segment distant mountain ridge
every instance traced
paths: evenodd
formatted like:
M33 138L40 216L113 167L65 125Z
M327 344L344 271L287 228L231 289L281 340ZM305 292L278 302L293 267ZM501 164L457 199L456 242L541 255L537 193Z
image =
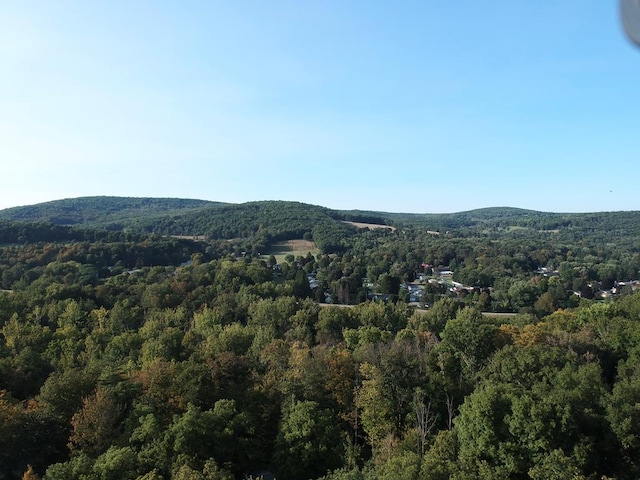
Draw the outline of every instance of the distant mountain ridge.
M334 217L345 220L356 219L365 223L376 223L388 220L406 220L412 223L418 219L464 218L469 221L479 221L489 218L514 217L530 215L560 215L511 207L490 207L461 212L441 214L427 213L394 213L364 210L335 210L297 202L275 201L260 201L237 204L194 199L146 197L89 196L50 201L31 205L14 207L0 210L0 220L9 220L33 222L48 222L60 225L103 225L133 218L176 215L202 209L227 208L231 210L245 206L275 204L284 205L288 204L305 205L311 208L320 208L331 213Z
M301 237L307 232L312 232L315 227L338 220L372 224L417 225L429 225L433 228L458 228L490 220L515 218L541 212L506 207L488 208L450 214L413 214L352 210L335 210L324 207L291 201L260 201L235 204L192 199L141 197L92 196L65 199L0 210L0 220L52 223L56 225L125 230L136 232L182 235L202 234L217 238L249 237L261 233L267 233L267 240Z
M258 245L299 238L313 239L323 249L329 251L339 250L346 240L356 234L356 228L342 221L349 221L367 224L382 224L403 228L424 228L430 231L455 232L459 235L486 235L560 233L574 238L596 234L605 241L640 235L640 212L560 213L543 212L510 207L490 207L455 213L437 214L394 213L356 210L335 210L320 206L290 201L262 201L237 204L191 199L99 196L66 199L0 210L0 221L30 222L146 234L153 233L165 235L204 235L213 239L252 238Z

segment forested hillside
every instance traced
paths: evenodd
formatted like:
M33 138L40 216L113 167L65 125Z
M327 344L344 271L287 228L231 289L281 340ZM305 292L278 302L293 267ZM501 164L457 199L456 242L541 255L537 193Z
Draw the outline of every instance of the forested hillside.
M205 235L215 239L252 238L265 242L301 237L306 233L312 234L314 227L332 225L329 229L338 228L335 221L348 221L408 228L413 227L443 232L455 230L458 235L487 235L518 231L522 234L554 233L570 240L599 237L612 240L624 237L640 235L640 212L552 213L504 207L488 208L448 214L414 214L332 209L296 202L268 201L234 204L186 199L107 197L82 197L0 210L0 220L48 223L144 233L154 233L176 235Z
M28 207L19 207L0 211L0 218L12 221L47 222L62 226L76 226L82 228L97 228L134 233L155 233L163 235L190 236L205 236L211 239L248 239L256 251L274 242L300 238L313 239L323 251L330 252L344 249L346 240L356 229L339 221L352 219L360 221L372 220L368 217L332 211L326 208L294 202L268 201L234 205L194 200L141 198L137 199L110 197L89 197L52 202Z
M200 200L160 198L105 197L86 197L58 200L34 205L10 208L0 211L0 219L33 222L48 222L60 225L71 225L123 227L123 223L130 219L158 215L171 215L204 207L212 207L225 204Z
M181 213L131 215L124 230L109 230L99 217L70 225L12 220L0 221L0 479L123 480L268 478L344 480L375 479L637 479L640 475L640 292L640 239L635 230L636 212L589 214L553 214L507 209L477 211L440 217L441 225L420 216L366 212L342 212L291 202L259 202L239 205L196 206ZM315 241L315 251L276 257L270 251L272 242L304 238ZM357 228L344 222L386 223L397 228ZM168 235L207 235L198 241Z

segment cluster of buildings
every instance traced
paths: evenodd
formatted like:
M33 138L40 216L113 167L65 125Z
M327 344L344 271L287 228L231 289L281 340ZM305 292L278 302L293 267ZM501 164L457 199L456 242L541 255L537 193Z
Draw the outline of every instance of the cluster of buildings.
M606 300L614 298L622 294L625 288L627 292L635 292L640 291L640 280L631 280L633 281L614 282L614 285L610 288L603 288L602 283L595 281L587 284L588 289L581 291L573 291L574 295L586 298L592 298L598 300Z

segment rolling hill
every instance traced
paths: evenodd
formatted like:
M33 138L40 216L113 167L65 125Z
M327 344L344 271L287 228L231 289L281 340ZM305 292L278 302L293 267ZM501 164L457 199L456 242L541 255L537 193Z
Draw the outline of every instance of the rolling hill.
M73 225L109 227L136 218L152 216L175 215L181 212L197 210L204 207L214 208L226 204L201 200L166 198L146 198L103 196L92 196L57 200L33 205L16 207L0 210L0 220L8 220L32 222L48 222L58 225Z
M247 239L256 244L270 244L277 241L305 238L314 240L323 251L339 251L358 230L344 221L395 226L402 229L414 228L453 233L465 236L488 235L538 235L558 234L559 238L575 240L588 236L611 242L632 238L635 242L640 234L640 212L558 213L543 212L507 207L497 207L445 214L419 214L330 209L325 207L289 201L264 201L235 204L189 199L110 197L80 197L0 210L0 221L50 223L58 226L128 232L138 234L185 235L203 235L211 239Z

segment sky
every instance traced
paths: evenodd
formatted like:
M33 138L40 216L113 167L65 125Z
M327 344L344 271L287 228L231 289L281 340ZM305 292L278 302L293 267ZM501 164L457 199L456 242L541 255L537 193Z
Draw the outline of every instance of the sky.
M557 212L640 210L638 189L640 152L640 50L625 37L615 0L459 1L428 0L182 1L38 1L0 2L0 208L82 196L104 195L192 198L235 203L262 200L292 200L334 208L417 213L453 212L493 206L507 206Z

